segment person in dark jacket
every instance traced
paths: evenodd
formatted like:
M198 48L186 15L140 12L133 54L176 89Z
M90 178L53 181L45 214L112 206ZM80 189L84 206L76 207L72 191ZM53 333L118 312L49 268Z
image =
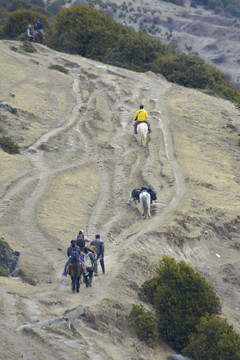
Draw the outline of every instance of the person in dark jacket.
M79 247L76 244L75 240L71 240L71 245L67 250L67 255L69 259L68 260L65 265L63 274L61 275L65 277L67 276L67 268L71 261L71 257L72 253L76 248L77 250L78 256L80 253ZM84 269L84 275L88 276L88 272L85 267L84 262L79 255L78 261L83 265Z
M37 19L35 25L34 26L34 30L37 31L39 30L43 30L43 25L40 20L41 19Z
M40 20L41 19L37 19L36 23L34 24L35 36L35 42L43 43L43 42L45 38L45 34L43 30L43 25Z
M100 239L100 235L96 235L95 240L91 241L90 245L96 246L97 250L96 249L97 254L97 258L100 262L103 274L105 274L104 254L104 242ZM97 277L98 273L97 266L95 266L94 272Z
M92 241L85 235L84 234L84 230L80 229L78 235L76 239L77 246L79 246L81 252L82 251L83 251L86 242L90 243Z

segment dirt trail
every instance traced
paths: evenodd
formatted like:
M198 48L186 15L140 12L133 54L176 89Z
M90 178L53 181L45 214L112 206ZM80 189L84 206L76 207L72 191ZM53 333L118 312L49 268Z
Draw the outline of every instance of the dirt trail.
M39 84L38 97L34 95L31 104L33 114L38 111L38 98L45 99L41 115L38 119L38 131L28 121L32 140L30 144L37 152L30 152L26 144L19 157L19 164L23 164L13 179L11 170L3 172L0 181L9 184L1 194L0 209L0 223L5 240L22 253L22 266L29 278L34 280L35 286L17 279L1 279L0 297L3 316L0 321L0 333L6 346L0 353L0 358L15 359L68 359L73 356L77 358L97 360L104 359L164 359L171 351L164 343L151 350L135 338L126 318L133 302L138 302L137 287L154 272L151 263L145 257L155 249L152 259L153 264L164 253L188 260L201 269L196 255L200 245L204 250L197 255L202 259L213 245L199 235L193 235L191 241L179 243L182 233L182 228L176 231L174 243L165 235L173 222L176 230L176 214L180 220L185 210L187 217L193 209L186 210L189 199L197 198L197 192L192 191L194 181L189 185L189 171L175 143L176 119L172 113L170 101L178 98L177 94L183 90L152 73L138 74L74 56L54 52L42 46L36 46L38 53L30 58L20 51L12 53L7 42L2 42L0 56L8 57L18 70L23 73L20 81L0 89L2 99L17 107L21 92L26 91L26 99L22 98L21 109L27 109L28 87ZM61 277L66 257L66 249L81 227L91 239L100 232L106 248L105 258L106 274L94 278L93 288L87 290L82 284L79 296L70 293L70 279ZM127 201L130 190L146 184L154 186L159 198L152 206L152 218L146 222L142 219L138 205L128 206ZM146 148L141 148L133 131L132 123L135 111L142 102L148 110L153 132ZM56 63L62 65L69 70L68 76L48 69L49 65ZM211 276L214 283L222 289L221 280ZM14 89L15 97L11 98L9 94ZM131 260L134 255L135 264L133 269ZM5 164L13 159L5 158ZM216 263L209 272L215 271ZM230 305L226 302L228 312ZM14 81L10 77L9 84Z

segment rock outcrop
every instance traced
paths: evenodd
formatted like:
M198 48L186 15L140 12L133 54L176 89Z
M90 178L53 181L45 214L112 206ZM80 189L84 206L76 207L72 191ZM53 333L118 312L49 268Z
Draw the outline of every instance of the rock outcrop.
M0 242L0 266L4 267L10 276L17 276L18 272L19 272L20 264L21 253L18 251L13 251L9 248L3 243Z

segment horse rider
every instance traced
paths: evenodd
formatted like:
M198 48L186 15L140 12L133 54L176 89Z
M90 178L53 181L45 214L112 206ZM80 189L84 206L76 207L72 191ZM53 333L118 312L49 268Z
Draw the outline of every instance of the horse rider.
M34 27L35 33L39 31L41 32L42 40L44 39L45 34L43 30L43 25L40 20L41 19L37 19L35 24Z
M150 125L151 124L147 121L148 117L148 114L146 110L145 110L143 105L140 105L140 106L135 115L134 132L134 134L137 134L137 127L139 123L144 122L148 125L148 130L150 134L152 131Z
M97 248L97 260L99 260L101 265L103 275L104 274L105 274L104 254L104 242L100 239L100 235L96 235L95 238L95 240L91 241L90 245L96 246ZM96 277L98 275L97 266L95 266L94 271Z
M83 265L84 271L84 275L87 276L88 274L88 272L85 267L84 261L81 259L80 254L80 250L78 246L76 245L76 241L74 239L72 240L71 241L71 245L67 250L67 255L69 258L65 265L64 269L64 273L63 271L62 276L66 277L67 275L67 268L71 261L71 255L74 249L75 250L77 248L77 251L79 255L79 257L78 261Z
M28 37L28 39L30 42L34 42L35 32L32 26L33 25L28 25L27 33Z
M85 234L84 236L84 230L80 229L82 230L79 230L78 237L77 235L76 242L77 246L79 246L81 252L82 251L83 251L86 242L90 243L91 242L91 238L90 240Z
M84 264L85 262L86 269L89 275L85 275L85 279L86 287L92 287L92 284L94 264L95 264L97 260L93 253L92 253L88 247L84 247L84 249L80 256L84 259Z

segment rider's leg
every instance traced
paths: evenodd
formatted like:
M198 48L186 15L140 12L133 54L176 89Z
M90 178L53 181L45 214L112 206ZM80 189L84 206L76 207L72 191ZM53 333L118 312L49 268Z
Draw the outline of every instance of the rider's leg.
M134 124L134 134L137 134L137 126L139 122L137 120Z
M66 263L64 269L64 271L62 275L65 276L67 276L67 273L66 273L68 265L70 264L70 258Z
M150 123L146 121L146 122L148 126L148 130L150 134L152 132Z

